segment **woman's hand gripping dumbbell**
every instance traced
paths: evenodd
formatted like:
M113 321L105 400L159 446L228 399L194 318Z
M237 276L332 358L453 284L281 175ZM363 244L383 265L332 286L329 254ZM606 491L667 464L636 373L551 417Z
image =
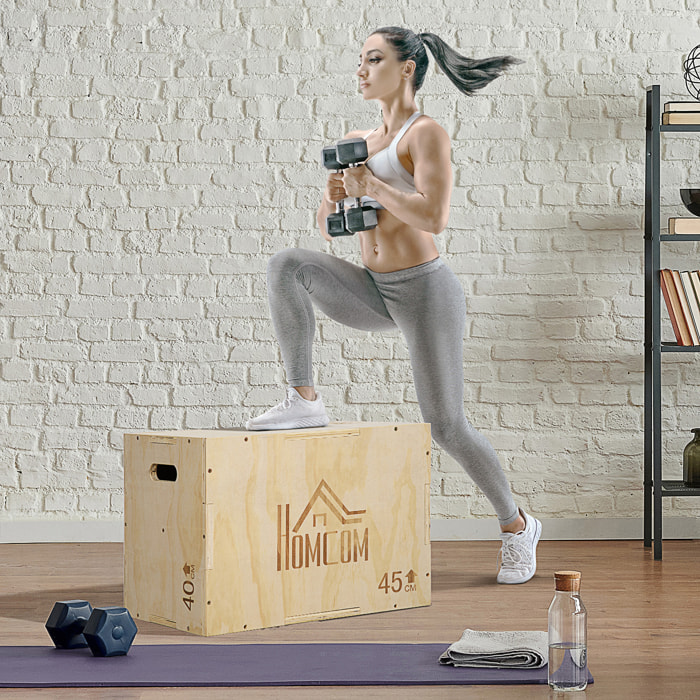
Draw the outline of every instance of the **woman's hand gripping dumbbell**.
M336 146L330 146L323 148L322 154L323 164L325 168L331 171L328 178L326 195L329 200L335 202L337 210L326 218L326 230L329 236L333 237L353 235L354 232L347 230L346 225L343 201L346 195L343 185L342 172L347 166L340 163L336 158Z
M377 227L377 210L369 205L362 205L360 197L355 197L355 205L345 210L345 224L348 231L352 234L359 231L369 230ZM336 157L338 162L347 168L355 168L361 166L368 158L367 144L365 138L352 138L339 141L336 145Z

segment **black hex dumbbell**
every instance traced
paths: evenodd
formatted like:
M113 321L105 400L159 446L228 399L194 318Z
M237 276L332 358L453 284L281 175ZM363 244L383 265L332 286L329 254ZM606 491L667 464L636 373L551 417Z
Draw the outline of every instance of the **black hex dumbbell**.
M345 210L346 229L352 233L372 229L377 226L377 210L369 205L361 205L361 198L355 198L355 205ZM339 141L336 145L336 155L338 162L348 167L358 167L366 161L368 157L367 144L365 138L352 138Z
M70 600L55 603L45 626L56 647L60 649L70 649L83 648L88 645L83 633L85 626L92 613L93 609L89 602L81 600Z
M81 600L60 601L55 604L45 626L57 649L74 649L88 646L94 656L107 657L123 655L127 654L136 635L137 628L128 610L122 607L92 608L89 602Z
M336 211L326 218L326 230L330 237L353 235L353 232L347 230L345 220L344 205L343 200L336 203ZM323 164L325 168L336 172L340 172L349 166L340 163L337 159L336 148L334 145L323 148L322 155Z

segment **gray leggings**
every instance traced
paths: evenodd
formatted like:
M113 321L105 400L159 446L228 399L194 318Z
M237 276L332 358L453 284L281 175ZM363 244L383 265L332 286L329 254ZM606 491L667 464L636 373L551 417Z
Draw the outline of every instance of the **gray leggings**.
M463 402L463 338L466 321L466 306L463 288L455 275L441 258L407 269L386 273L378 273L325 253L302 249L285 249L270 258L267 270L268 293L272 319L290 386L312 386L312 343L315 331L314 303L332 320L357 329L371 331L400 329L407 342L418 400L423 420L431 425L432 439L461 465L493 505L501 525L509 525L519 516L509 485L493 447L465 418Z

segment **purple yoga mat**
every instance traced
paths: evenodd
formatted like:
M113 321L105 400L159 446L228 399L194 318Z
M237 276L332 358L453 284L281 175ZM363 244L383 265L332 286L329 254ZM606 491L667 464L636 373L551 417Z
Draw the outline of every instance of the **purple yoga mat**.
M288 644L195 645L134 645L127 656L96 659L88 649L57 650L52 647L22 646L0 647L0 687L139 687L380 685L547 684L547 668L519 670L513 669L468 669L440 665L438 658L450 644L408 644L340 643Z

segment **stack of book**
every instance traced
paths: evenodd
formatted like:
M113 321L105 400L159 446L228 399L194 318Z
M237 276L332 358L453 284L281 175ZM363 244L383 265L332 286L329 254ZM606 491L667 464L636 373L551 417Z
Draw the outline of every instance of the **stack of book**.
M679 102L668 102L664 104L664 111L662 114L662 125L679 124L700 124L700 101L681 101Z
M678 345L685 346L700 345L700 271L682 271L666 269L660 269L660 284L673 329Z

